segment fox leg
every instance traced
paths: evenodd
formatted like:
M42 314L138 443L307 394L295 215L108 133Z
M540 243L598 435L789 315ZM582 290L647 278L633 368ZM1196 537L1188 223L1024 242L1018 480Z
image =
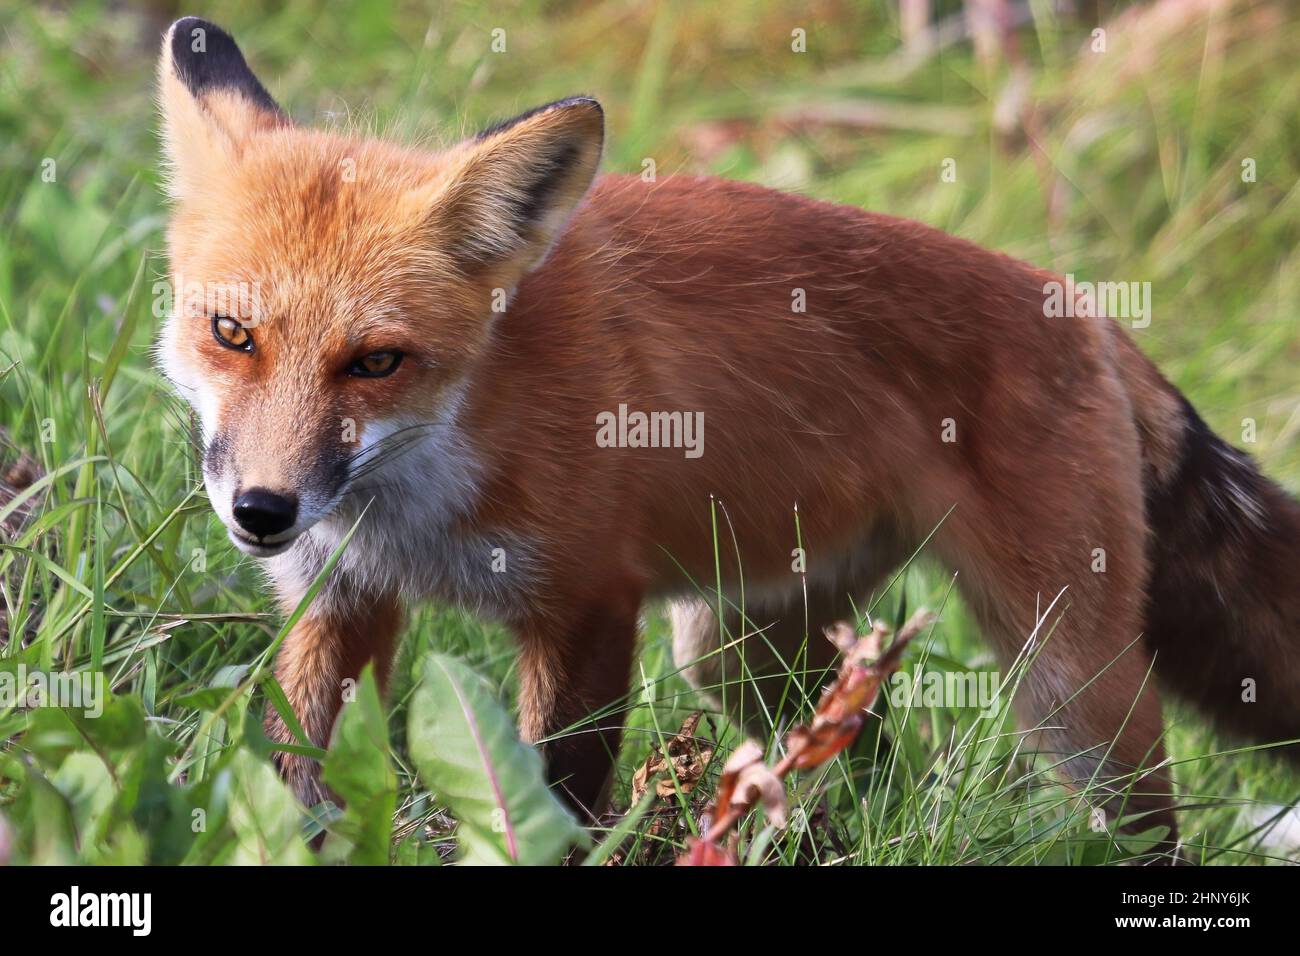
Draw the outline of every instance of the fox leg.
M1140 831L1158 825L1170 828L1166 843L1172 846L1177 840L1171 781L1164 760L1161 706L1146 646L1132 639L1139 629L1140 618L1117 616L1079 622L1070 620L1080 608L1079 587L1063 612L1046 615L1039 629L1040 649L1029 665L1016 696L1016 707L1023 727L1036 730L1034 748L1059 767L1069 786L1092 786L1101 796L1097 804L1109 814L1143 815L1133 828ZM996 634L1012 634L1005 617L981 615L983 630L994 637L1004 669L1009 667L1019 649L1013 640L997 640ZM1040 591L1044 608L1055 597ZM1018 637L1033 627L1014 630Z
M622 708L612 706L628 694L641 594L639 587L613 588L578 605L578 610L562 620L541 617L518 628L520 677L519 724L523 738L538 743L546 759L549 780L584 821L603 811L622 734Z
M1063 759L1067 776L1077 784L1114 778L1119 790L1140 771L1157 766L1163 761L1161 706L1151 670L1151 659L1142 643L1125 643L1120 632L1120 625L1085 624L1082 628L1070 620L1078 605L1075 597L1053 626L1053 615L1046 615L1040 632L1041 648L1029 669L1020 702L1027 725L1044 727L1041 736L1045 749L1056 759ZM1168 775L1159 772L1138 775L1127 811L1160 810L1149 822L1172 823ZM1110 801L1106 808L1118 809L1118 801Z
M292 627L277 656L275 674L296 716L312 745L327 747L333 726L344 699L344 680L356 680L366 663L373 661L381 692L386 683L402 618L400 603L393 597L354 598L343 602L335 593L328 602L322 592L315 605ZM326 797L319 780L319 762L298 754L277 751L274 762L303 805L311 807ZM268 706L265 727L268 737L279 744L299 742L274 707Z
M1148 650L1140 640L1146 579L1141 504L1125 508L1122 495L1094 500L1082 493L1077 500L1053 503L1049 496L1022 502L1015 516L1001 509L996 522L978 519L978 504L959 505L950 526L940 533L940 549L959 573L964 592L1005 671L1009 671L1035 631L1035 655L1022 676L1014 701L1022 726L1032 731L1033 747L1058 766L1068 784L1101 793L1099 805L1107 814L1144 814L1132 829L1168 826L1164 849L1172 849L1177 840L1171 781L1165 762L1161 709Z

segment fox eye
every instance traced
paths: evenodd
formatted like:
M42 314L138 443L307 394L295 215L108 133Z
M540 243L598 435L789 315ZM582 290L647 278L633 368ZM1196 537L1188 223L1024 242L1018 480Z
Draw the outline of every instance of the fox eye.
M348 374L355 377L376 378L388 376L395 372L405 354L395 350L387 350L369 353L353 362L347 370Z
M253 340L250 332L239 322L231 317L221 316L214 316L212 320L212 330L214 338L224 347L247 352L253 349Z

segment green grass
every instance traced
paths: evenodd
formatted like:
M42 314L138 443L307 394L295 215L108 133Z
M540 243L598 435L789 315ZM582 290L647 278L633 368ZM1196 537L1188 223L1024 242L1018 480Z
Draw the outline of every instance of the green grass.
M607 170L698 171L754 180L920 220L1078 278L1151 281L1154 319L1137 339L1223 435L1241 445L1244 418L1256 422L1257 441L1244 447L1292 491L1300 487L1300 175L1300 28L1281 3L1243 4L1212 19L1162 26L1130 9L1108 25L1106 53L1088 51L1090 24L1039 15L1019 36L1032 117L1001 127L995 116L1011 96L1014 56L977 57L966 41L910 63L902 53L893 4L759 2L447 4L432 16L347 0L343 3L225 4L220 15L279 100L302 122L354 121L437 143L534 104L580 91L599 95L608 112ZM0 828L15 862L302 860L299 811L276 785L257 734L263 692L239 688L280 629L253 563L229 546L201 491L184 415L149 366L155 284L165 273L151 81L158 35L168 20L77 1L55 10L0 0L0 427L48 473L23 532L0 540L1 614L10 637L0 648L0 665L105 671L116 698L103 719L86 722L52 710L0 709ZM1046 763L1026 757L1013 721L957 708L892 708L849 753L794 785L801 825L777 833L755 815L742 827L742 858L767 863L1107 863L1133 851L1089 831L1087 799L1057 787ZM1174 708L1168 744L1189 809L1183 823L1192 858L1218 863L1267 862L1246 819L1252 806L1296 803L1300 779L1259 754L1241 754ZM410 863L450 848L450 820L409 769L402 730L415 673L430 649L461 655L509 694L514 660L506 636L454 611L427 608L414 615L397 667L390 720L399 785L394 855ZM626 809L632 774L650 749L705 704L675 671L663 614L652 611L630 698L615 803ZM922 603L944 611L925 647L932 667L992 670L992 660L946 577L920 563L880 597L875 611L891 622ZM638 863L670 862L710 793L712 778L630 820L618 859ZM704 722L726 753L740 737L714 714ZM851 108L876 118L856 124L828 124L826 114ZM489 52L490 30L506 29L507 53ZM792 29L807 30L808 53L790 51ZM956 182L940 179L945 159L956 160ZM1242 161L1254 161L1255 182L1242 182Z

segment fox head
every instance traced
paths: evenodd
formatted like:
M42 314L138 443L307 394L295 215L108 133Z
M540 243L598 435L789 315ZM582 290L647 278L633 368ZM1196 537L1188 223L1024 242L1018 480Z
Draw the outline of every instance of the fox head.
M162 371L197 412L204 448L203 476L213 506L237 547L258 557L279 553L351 493L360 494L409 429L444 421L488 342L493 310L541 262L593 181L603 144L603 112L595 99L573 98L536 109L442 153L296 126L270 96L226 31L201 19L185 18L172 25L163 42L159 71L162 132L173 211L167 236L174 300L158 346Z

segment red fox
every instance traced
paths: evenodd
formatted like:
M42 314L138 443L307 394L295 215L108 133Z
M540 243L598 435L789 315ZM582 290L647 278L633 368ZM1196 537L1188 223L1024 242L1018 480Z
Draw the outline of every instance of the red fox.
M551 102L439 153L295 125L250 70L232 37L212 23L187 17L168 30L158 73L172 215L167 240L175 288L206 290L173 310L160 337L160 368L200 419L206 492L236 547L262 559L283 605L293 607L351 527L358 527L332 576L283 644L276 673L310 740L326 745L347 679L371 661L386 675L408 600L449 601L505 623L518 639L520 733L542 743L551 778L576 808L601 807L621 733L607 706L628 693L641 609L649 599L670 599L674 650L692 680L709 685L723 666L719 634L740 635L739 592L773 662L790 662L807 638L810 671L825 663L821 628L850 615L921 543L950 569L1005 668L1045 620L1038 656L1016 695L1019 716L1073 782L1105 777L1135 781L1123 809L1177 834L1159 698L1166 691L1199 705L1230 731L1273 743L1300 737L1300 506L1209 428L1109 317L1049 317L1043 299L1057 276L913 222L718 178L596 176L605 136L602 106L587 96ZM278 764L302 801L323 796L313 761L283 752ZM808 578L791 571L795 507ZM267 730L279 742L293 737L273 713ZM723 557L716 562L714 518L722 512ZM251 290L214 306L213 288Z

